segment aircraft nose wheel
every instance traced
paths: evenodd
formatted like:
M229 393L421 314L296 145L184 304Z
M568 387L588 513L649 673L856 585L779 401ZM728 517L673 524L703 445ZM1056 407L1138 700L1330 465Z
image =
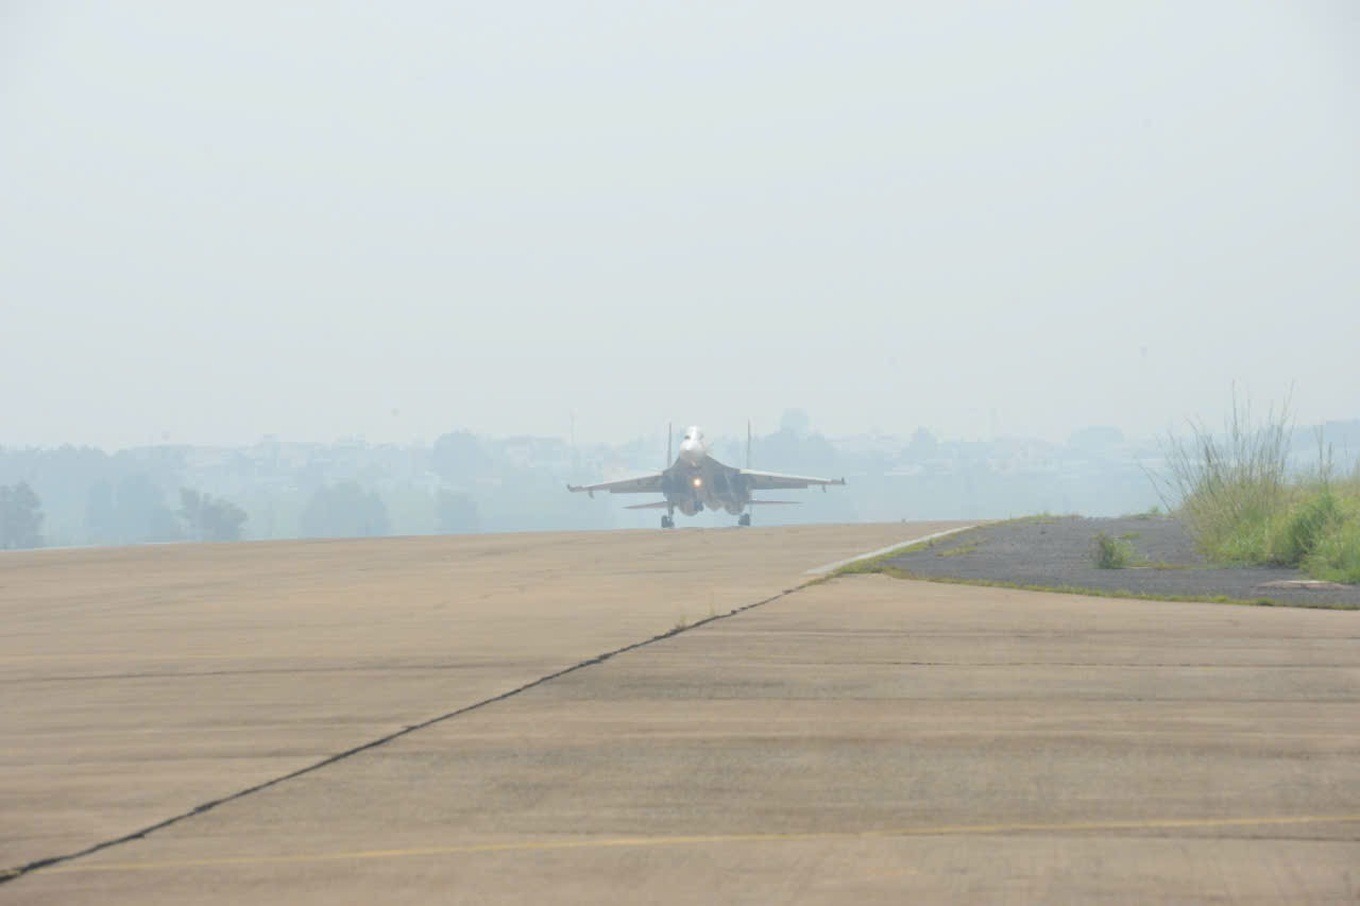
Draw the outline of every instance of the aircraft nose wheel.
M664 529L673 529L675 524L672 516L661 516L661 527Z
M744 527L751 525L751 516L748 512L739 516L738 525Z

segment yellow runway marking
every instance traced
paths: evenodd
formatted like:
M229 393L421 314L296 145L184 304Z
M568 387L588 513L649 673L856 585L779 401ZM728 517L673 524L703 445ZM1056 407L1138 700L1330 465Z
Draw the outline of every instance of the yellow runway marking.
M1231 818L1142 820L1053 823L1011 823L929 826L860 831L634 837L568 840L538 840L381 850L365 850L268 856L248 856L157 861L68 864L47 869L52 872L146 871L238 865L274 865L473 854L619 848L632 848L731 843L796 842L827 840L882 839L896 837L990 835L1032 832L1068 832L1197 829L1228 827L1260 827L1314 824L1360 823L1360 814Z

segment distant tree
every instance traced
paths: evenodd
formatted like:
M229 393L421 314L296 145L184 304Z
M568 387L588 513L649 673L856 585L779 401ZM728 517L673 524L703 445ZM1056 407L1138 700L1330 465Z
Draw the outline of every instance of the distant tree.
M441 489L436 498L436 521L441 532L454 534L463 533L476 533L480 527L480 518L476 502L469 494Z
M807 412L800 408L786 409L781 417L780 426L780 431L797 436L801 436L809 431L811 424L811 420Z
M166 506L162 489L143 472L125 476L115 487L104 481L93 486L87 495L85 523L87 536L96 543L115 544L173 541L183 537L176 515Z
M778 471L796 472L833 477L839 466L839 458L835 447L821 434L809 431L805 413L800 410L789 410L782 421L780 429L774 433L758 439L755 445L756 467Z
M365 492L356 482L346 482L321 488L312 495L301 516L300 533L305 537L369 537L389 534L390 523L386 506L375 492Z
M937 453L939 446L938 442L934 435L925 427L918 427L913 433L905 452L909 458L919 461L933 458Z
M117 543L119 535L117 508L113 486L108 481L101 481L92 485L87 492L84 519L86 536L91 543Z
M187 538L197 541L239 541L248 515L239 507L229 501L218 499L189 488L180 488L181 505L178 514L185 527Z
M182 536L178 522L173 512L165 503L165 492L147 474L135 474L120 481L117 491L119 509L130 532L129 541L152 542L178 541Z
M433 470L444 479L456 483L465 483L490 471L491 459L476 436L465 430L445 434L437 438L431 452L430 464Z
M1107 455L1115 451L1125 440L1122 431L1115 427L1098 425L1080 428L1071 433L1068 442L1069 449L1079 453L1095 456Z
M178 514L181 520L186 525L186 533L190 540L199 540L200 528L203 519L204 495L197 491L187 488L180 488L181 505Z
M41 532L43 517L40 499L26 481L15 485L0 487L0 549L20 549L41 547L43 543Z

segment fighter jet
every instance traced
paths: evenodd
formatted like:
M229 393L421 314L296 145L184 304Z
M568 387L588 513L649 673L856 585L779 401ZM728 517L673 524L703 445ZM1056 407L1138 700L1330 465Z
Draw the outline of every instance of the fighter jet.
M699 427L691 426L685 430L678 457L664 471L642 476L588 485L567 485L570 492L585 492L592 497L596 491L614 494L659 493L665 495L663 501L627 506L628 509L665 509L667 514L661 517L662 529L675 528L675 510L692 517L704 509L721 510L739 516L738 526L751 525L750 507L761 505L788 504L794 501L755 500L751 492L762 490L791 489L845 484L844 478L830 479L789 475L732 467L719 462L710 455L708 443ZM668 429L667 463L671 461L671 433ZM750 456L750 429L748 424L747 453L748 467Z

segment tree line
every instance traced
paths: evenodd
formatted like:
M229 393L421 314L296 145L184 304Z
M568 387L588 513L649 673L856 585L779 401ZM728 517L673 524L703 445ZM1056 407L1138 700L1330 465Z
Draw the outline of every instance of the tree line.
M429 443L371 444L355 437L330 443L284 442L271 437L240 447L148 446L108 452L90 447L0 448L1 546L112 545L153 542L598 529L651 525L653 514L628 511L617 501L566 494L565 485L660 469L668 447L661 431L620 444L577 444L562 438L523 436L493 438L455 429ZM942 440L923 427L908 437L866 436L836 441L816 431L806 413L791 409L770 434L714 438L714 455L732 465L745 465L749 448L753 468L850 478L850 485L834 493L800 495L796 509L761 511L761 524L987 517L1040 511L1106 514L1143 511L1156 502L1143 463L1160 455L1155 443L1127 440L1115 430L1097 426L1074 433L1066 444L1008 437L989 442ZM1360 422L1327 426L1329 442L1338 429L1350 430L1337 446L1360 448Z
M249 516L237 503L188 487L179 489L179 507L171 509L154 483L146 475L133 475L117 483L99 483L89 491L86 509L86 522L90 538L105 545L185 541L198 542L229 542L243 539ZM392 521L382 496L350 480L317 488L310 496L299 518L298 537L374 537L392 534ZM11 486L0 486L0 551L44 547L42 501L30 485L23 481ZM475 500L468 494L442 489L433 498L436 528L443 533L470 533L480 531L481 522Z
M11 486L0 486L0 551L41 547L44 541L41 532L43 517L40 500L28 482L20 482Z

